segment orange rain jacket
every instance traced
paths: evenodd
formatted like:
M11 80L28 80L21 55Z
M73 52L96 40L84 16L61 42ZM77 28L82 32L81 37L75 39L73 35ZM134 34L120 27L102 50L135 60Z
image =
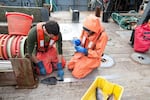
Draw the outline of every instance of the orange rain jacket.
M101 57L104 52L104 50L106 46L108 39L108 37L104 29L100 23L100 22L99 18L93 15L89 15L85 20L83 24L84 27L96 33L92 34L94 35L88 36L88 34L84 29L80 37L81 45L86 48L88 49L88 54L87 56L82 53L76 51L74 55L68 63L68 69L73 70L72 73L73 76L77 78L82 78L88 75L94 69L100 66L101 62Z
M53 46L58 39L58 37L53 38L55 39L50 39L49 43L46 43L44 40L44 32L42 28L42 25L45 23L38 23L37 26L37 35L38 47L38 51L36 56L38 60L43 61L44 66L48 75L49 74L53 71L53 67L55 69L57 69L57 65L58 61L57 52L56 48ZM64 69L65 63L66 63L64 57L62 60L62 66ZM46 52L44 47L47 47L48 44L48 48Z

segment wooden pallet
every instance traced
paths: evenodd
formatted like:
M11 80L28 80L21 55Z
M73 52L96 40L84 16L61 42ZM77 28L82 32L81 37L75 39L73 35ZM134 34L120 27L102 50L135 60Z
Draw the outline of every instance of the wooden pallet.
M15 75L17 83L16 89L17 88L35 88L37 87L37 83L38 81L36 76L33 71L33 67L31 61L27 58L11 58L10 60L13 67L13 68Z

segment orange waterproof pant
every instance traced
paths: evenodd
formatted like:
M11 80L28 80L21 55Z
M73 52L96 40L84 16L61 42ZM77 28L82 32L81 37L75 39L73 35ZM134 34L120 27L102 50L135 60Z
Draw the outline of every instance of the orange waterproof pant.
M99 67L99 66L101 62L101 60L100 59L96 59L88 58L89 57L82 55L84 54L79 53L75 53L75 54L68 64L68 69L71 70L72 70L72 74L74 77L79 79L85 77L86 76L96 68Z
M48 49L47 52L38 52L37 55L37 59L41 61L43 61L44 66L46 70L47 74L49 74L53 71L53 67L55 69L57 69L57 65L58 61L57 52L55 47L52 47ZM64 69L66 62L64 58L62 58L62 59L62 66Z

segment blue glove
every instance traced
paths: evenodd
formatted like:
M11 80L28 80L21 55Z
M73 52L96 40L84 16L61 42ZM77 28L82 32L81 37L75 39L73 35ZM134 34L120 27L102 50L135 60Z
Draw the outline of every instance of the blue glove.
M37 63L36 64L40 71L40 75L46 75L46 71L44 65L42 61L40 61Z
M82 42L78 39L74 39L73 41L72 39L72 43L76 46L79 46L81 43Z
M79 52L84 53L86 56L88 54L88 50L85 48L81 46L75 46L76 51Z
M57 66L58 69L57 76L60 77L60 81L63 81L64 80L63 75L64 77L64 72L62 68L62 63L58 63Z

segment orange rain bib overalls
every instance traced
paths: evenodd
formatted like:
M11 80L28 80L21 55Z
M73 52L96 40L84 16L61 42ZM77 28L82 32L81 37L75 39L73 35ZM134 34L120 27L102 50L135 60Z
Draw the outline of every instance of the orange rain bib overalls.
M53 71L53 67L55 69L57 69L57 65L58 61L57 52L56 48L54 46L55 43L58 39L58 37L53 38L55 39L50 39L49 42L45 42L44 39L44 33L42 27L43 23L39 23L38 25L37 23L37 31L38 35L37 33L38 47L38 51L36 56L38 60L43 61L44 66L48 75L49 74ZM65 61L63 57L62 62L62 66L64 69L65 63Z
M88 36L88 34L84 29L80 37L81 44L83 47L88 49L88 54L87 56L82 53L76 51L74 55L68 63L68 69L72 70L72 75L77 78L82 78L86 76L96 68L100 66L101 62L101 57L104 52L105 47L107 43L108 39L106 32L105 32L103 27L100 24L99 19L95 16L91 15L87 17L84 23L84 27L85 27L90 30L96 33L92 34L94 35Z

